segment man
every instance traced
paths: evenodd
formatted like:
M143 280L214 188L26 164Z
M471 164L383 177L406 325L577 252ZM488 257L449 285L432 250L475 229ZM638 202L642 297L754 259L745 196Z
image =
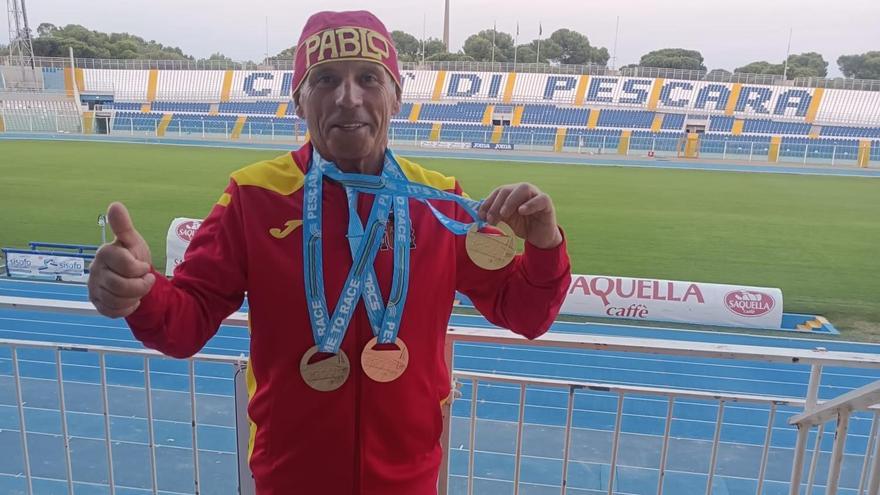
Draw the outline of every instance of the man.
M455 180L425 169L387 151L387 130L402 101L396 52L385 26L369 12L321 12L308 19L297 48L293 95L299 117L306 119L312 140L297 151L238 170L197 233L171 282L152 268L149 250L120 203L111 204L107 217L117 239L97 252L89 281L90 299L105 316L125 317L135 336L147 346L181 359L196 354L215 333L222 320L240 306L247 291L250 311L251 349L248 378L252 427L249 458L259 495L326 494L434 495L441 458L441 403L451 391L443 355L445 334L456 289L468 295L490 321L533 339L546 331L557 314L570 280L569 262L551 199L532 185L520 184L497 188L476 211ZM500 238L463 235L476 216L492 225L504 220L526 243L525 252L505 265L491 251Z

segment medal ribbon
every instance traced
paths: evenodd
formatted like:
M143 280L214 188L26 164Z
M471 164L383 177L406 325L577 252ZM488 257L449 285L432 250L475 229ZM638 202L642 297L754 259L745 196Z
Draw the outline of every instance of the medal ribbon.
M364 287L364 274L371 268L383 238L392 201L390 196L382 194L376 196L363 236L360 240L350 269L335 309L330 317L325 294L323 269L322 194L322 181L327 163L315 150L310 168L305 178L303 228L303 237L305 292L314 340L320 352L337 354Z

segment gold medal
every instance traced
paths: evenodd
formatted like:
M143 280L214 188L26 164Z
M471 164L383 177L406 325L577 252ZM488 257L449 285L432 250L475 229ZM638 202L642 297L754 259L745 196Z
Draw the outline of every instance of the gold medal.
M375 337L368 342L363 351L361 357L361 363L365 374L375 381L384 383L394 381L402 375L408 366L409 360L409 355L407 347L403 341L398 337L394 343L399 349L379 350L374 348L378 343L378 338Z
M318 353L318 346L313 346L303 356L300 363L300 369L301 375L306 384L315 390L324 392L336 390L346 381L350 372L350 363L344 351L340 350L337 354L325 359L310 364L309 361L314 355Z
M505 267L513 260L516 253L515 242L515 236L510 226L502 222L496 226L503 233L485 233L477 231L477 226L473 225L466 235L466 248L468 256L478 267L488 270L497 270Z

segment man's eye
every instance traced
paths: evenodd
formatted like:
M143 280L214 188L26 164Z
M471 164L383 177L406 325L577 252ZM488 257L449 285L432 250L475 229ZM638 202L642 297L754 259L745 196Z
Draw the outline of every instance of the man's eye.
M322 76L318 76L317 81L318 84L331 84L333 81L333 77L329 75L320 75Z
M363 77L364 81L369 82L376 82L378 81L378 77L374 74L365 74Z

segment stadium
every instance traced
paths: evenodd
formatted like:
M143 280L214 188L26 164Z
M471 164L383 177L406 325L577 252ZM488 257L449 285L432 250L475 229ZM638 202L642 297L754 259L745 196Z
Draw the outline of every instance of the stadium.
M459 179L470 196L482 199L498 184L529 181L553 195L566 234L574 276L560 316L546 335L532 342L490 324L458 293L444 350L455 392L444 406L444 452L438 493L445 494L872 494L880 494L880 311L876 249L880 236L880 80L783 79L775 76L641 67L627 70L596 66L430 61L401 64L403 105L390 124L390 144L399 154ZM293 61L269 59L248 70L231 63L38 57L0 56L0 246L3 250L0 309L0 494L255 494L248 463L248 303L227 319L199 355L180 361L143 348L123 321L98 316L83 282L98 246L108 240L103 214L109 201L125 201L149 244L156 268L170 275L233 170L304 146L310 136L292 101Z

